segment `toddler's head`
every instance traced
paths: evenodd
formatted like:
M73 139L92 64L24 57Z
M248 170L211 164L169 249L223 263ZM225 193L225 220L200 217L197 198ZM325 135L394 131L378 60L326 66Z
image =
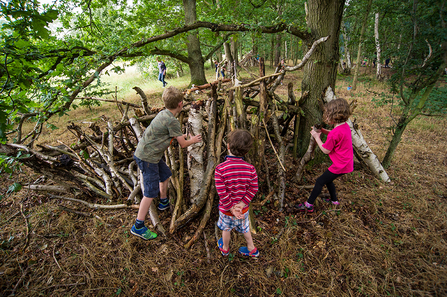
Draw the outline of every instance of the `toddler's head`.
M232 154L235 156L241 157L247 154L248 152L252 147L253 142L253 138L252 136L248 131L240 129L238 129L231 132L230 133L228 137L228 142L229 148Z
M348 102L346 100L342 98L338 98L336 99L331 101L324 106L324 110L323 117L324 121L328 124L334 124L346 122L349 118L351 114L350 106Z

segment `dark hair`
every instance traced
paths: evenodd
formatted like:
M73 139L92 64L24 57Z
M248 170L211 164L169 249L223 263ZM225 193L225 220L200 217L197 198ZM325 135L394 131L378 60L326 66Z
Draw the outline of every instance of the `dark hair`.
M252 136L248 131L240 129L237 129L233 131L228 135L228 142L231 153L236 156L241 157L248 153L248 152L252 147L253 142L253 138Z
M167 109L173 109L177 108L178 104L183 101L184 96L182 92L171 85L170 87L166 88L162 94L162 98Z
M346 122L349 118L351 114L350 106L349 104L345 99L341 98L337 98L337 99L331 101L327 103L324 107L323 119L324 119L326 123L330 124L331 123L341 123Z

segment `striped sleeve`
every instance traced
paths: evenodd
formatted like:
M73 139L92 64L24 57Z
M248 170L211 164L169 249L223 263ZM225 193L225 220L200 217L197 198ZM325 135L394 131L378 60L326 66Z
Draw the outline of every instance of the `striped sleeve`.
M249 181L248 187L245 195L241 200L248 206L250 202L251 202L258 190L258 177L256 171L256 170L253 165L253 167L251 169L251 177Z
M227 211L233 206L230 197L229 192L227 192L227 187L226 189L224 178L219 168L215 168L215 182L216 190L218 194L220 202L221 208L222 208Z

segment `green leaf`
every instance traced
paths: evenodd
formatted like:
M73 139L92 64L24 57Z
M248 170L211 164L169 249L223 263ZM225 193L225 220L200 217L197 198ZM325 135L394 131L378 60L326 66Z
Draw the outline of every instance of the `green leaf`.
M88 151L84 150L82 150L81 149L80 154L84 159L89 159L90 156L89 155Z
M22 187L23 186L19 183L17 182L13 184L8 188L7 194L11 194L11 193L20 191Z

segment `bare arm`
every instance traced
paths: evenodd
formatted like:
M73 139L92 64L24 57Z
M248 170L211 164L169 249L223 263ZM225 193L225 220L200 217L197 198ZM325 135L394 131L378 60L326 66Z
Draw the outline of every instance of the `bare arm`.
M311 133L312 137L315 137L314 138L318 145L321 151L325 154L329 154L331 151L326 149L323 147L323 143L320 137L322 131L318 132L316 131L312 128ZM327 131L329 130L323 129Z
M200 142L202 139L201 135L200 134L196 135L193 138L189 133L189 138L188 140L186 139L187 135L185 134L181 136L179 136L176 138L178 142L182 148L185 148L192 144Z
M330 131L331 130L329 130L322 128L321 127L321 132L326 135L328 135Z

